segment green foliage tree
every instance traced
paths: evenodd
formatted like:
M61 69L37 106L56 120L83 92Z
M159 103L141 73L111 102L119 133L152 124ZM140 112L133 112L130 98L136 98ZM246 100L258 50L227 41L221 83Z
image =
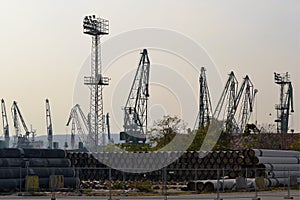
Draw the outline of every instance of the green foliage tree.
M230 149L230 142L232 134L233 133L225 132L227 131L222 131L218 140L216 144L213 149L214 150L226 150Z
M207 128L205 127L206 128L201 128L193 132L197 132L193 134L196 134L192 143L188 149L188 151L199 151L201 148L201 146L203 142L207 132Z
M294 150L300 151L300 137L298 137L298 139L293 142L289 147L289 149Z
M142 144L134 145L126 143L123 143L118 145L120 148L130 152L147 152L152 151L152 149L150 145L148 144Z
M150 143L152 147L153 150L157 150L163 147L172 141L176 135L176 134L180 134L184 132L185 130L186 123L182 120L176 116L165 115L162 119L155 122L154 123L153 127L151 128L149 132L150 136Z
M166 115L162 119L155 122L153 126L149 129L148 134L150 135L148 144L142 144L134 146L130 144L120 144L119 146L124 150L133 152L136 151L155 151L160 149L164 147L170 143L176 136L177 142L187 141L191 138L189 134L195 134L194 139L190 145L187 150L190 151L199 151L205 139L204 147L210 148L210 150L212 146L214 150L219 150L230 149L231 134L226 132L220 132L221 130L222 122L218 121L215 121L213 126L210 130L209 136L207 133L209 126L208 124L206 127L201 127L194 131L189 131L189 132L185 130L186 124L183 120L175 116Z

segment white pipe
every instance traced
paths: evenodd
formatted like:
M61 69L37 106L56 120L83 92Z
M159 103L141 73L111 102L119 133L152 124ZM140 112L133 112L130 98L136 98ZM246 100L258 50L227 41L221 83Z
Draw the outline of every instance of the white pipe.
M274 178L287 178L293 176L300 177L300 171L270 171L272 172L267 172L268 176Z
M287 170L292 171L300 171L300 165L298 164L277 164L265 163L263 164L262 164L264 168L268 171L289 171Z
M279 150L263 149L253 149L255 153L255 156L262 157L298 157L298 158L300 157L300 153L299 151L287 150Z
M279 164L299 164L300 162L300 158L294 157L258 157L259 161L259 163L263 163L264 165L264 163Z

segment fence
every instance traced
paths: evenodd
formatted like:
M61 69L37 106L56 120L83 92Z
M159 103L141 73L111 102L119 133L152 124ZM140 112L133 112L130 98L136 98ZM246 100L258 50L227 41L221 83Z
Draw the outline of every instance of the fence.
M113 196L121 199L125 196L136 195L140 194L139 199L147 198L151 194L153 199L167 199L171 197L174 199L210 199L220 199L224 198L237 199L245 198L252 199L262 199L265 197L278 197L282 196L282 199L292 199L300 196L291 192L294 188L299 189L299 183L295 171L286 170L281 173L270 173L258 168L253 171L253 168L233 169L172 169L164 168L158 171L146 173L140 173L132 174L122 171L134 170L138 171L138 169L121 169L117 170L108 168L98 168L103 174L107 174L109 178L107 180L99 179L99 181L91 181L87 180L82 182L78 190L84 193L92 188L96 189L93 194L105 196L111 200ZM272 193L264 193L274 188L281 188L280 195ZM174 181L174 177L178 178L180 176L184 177L180 182ZM239 175L234 178L227 176L233 172ZM77 168L79 173L90 169L82 168ZM207 179L202 177L217 177L214 179ZM153 179L153 174L157 175ZM144 198L145 193L147 193Z
M299 174L289 170L282 170L280 172L266 172L262 169L257 168L253 172L253 168L233 169L174 169L164 168L154 172L142 173L127 173L128 169L94 168L60 168L56 169L32 168L25 166L25 168L0 168L0 187L3 192L15 191L21 193L33 191L58 191L62 188L66 190L85 195L95 195L100 196L105 199L111 199L115 198L122 199L127 199L127 196L138 196L139 199L147 199L149 195L153 195L151 199L217 199L273 199L273 197L284 199L300 198L300 195L294 192L294 189L299 189ZM93 173L97 170L106 176L98 179L84 180L79 181L79 177L84 177L83 173ZM263 192L275 188L281 188L281 194L273 193L269 193ZM56 175L64 178L55 181L60 188L53 186L53 179L50 178ZM233 172L237 175L234 179L227 175ZM37 181L28 177L37 177L38 181L37 185L33 183ZM208 176L217 178L211 179L203 178ZM181 181L175 181L180 176L182 176ZM138 171L138 169L130 169L134 170Z
M196 151L176 152L147 152L143 153L121 152L106 152L98 153L76 152L67 152L63 150L3 149L0 152L0 192L5 193L35 191L55 191L61 188L79 193L84 193L88 195L100 195L104 198L114 196L124 197L133 193L137 195L156 195L156 198L178 198L185 199L189 198L206 199L212 198L217 199L228 197L230 191L242 191L237 198L241 197L256 199L266 193L260 192L267 189L280 187L284 192L278 196L289 198L295 194L290 189L298 186L300 174L299 170L300 158L300 152L294 151L251 149L246 149L242 151L222 151L200 152ZM181 196L182 192L190 196L187 197ZM171 158L178 158L170 163ZM107 166L115 166L113 170ZM269 196L275 193L268 193ZM135 171L141 173L131 173ZM167 165L163 168L159 167ZM149 169L157 169L152 171Z

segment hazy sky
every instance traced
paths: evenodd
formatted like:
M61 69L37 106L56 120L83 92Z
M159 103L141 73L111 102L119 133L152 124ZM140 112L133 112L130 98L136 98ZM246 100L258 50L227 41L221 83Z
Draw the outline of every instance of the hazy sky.
M51 0L39 1L13 1L1 1L0 12L0 67L1 71L0 88L0 97L5 99L12 134L14 133L10 109L13 100L17 101L28 126L32 124L39 136L46 133L45 116L45 98L49 98L51 106L54 132L59 133L71 132L65 126L70 110L74 103L73 96L75 84L82 67L90 53L91 39L82 33L82 20L85 15L95 14L110 20L110 35L104 37L103 41L113 38L121 33L137 29L152 27L176 31L193 40L205 49L216 66L224 83L227 79L227 75L232 69L241 83L243 76L248 74L259 92L257 96L257 117L258 123L272 123L276 116L274 106L279 100L279 88L273 81L273 72L289 72L294 86L294 102L295 112L291 120L291 127L300 132L300 107L299 103L300 95L300 0L269 0L243 1L239 0L219 1L208 1L193 0L183 1L163 0L141 1L135 0L55 1ZM131 83L130 73L134 73L139 57L138 52L133 52L116 61L107 73L112 79L112 86L107 87L104 92L111 96L105 99L105 112L121 109L127 97ZM157 95L164 92L163 87L153 83L151 109L152 118L158 118L160 114L176 114L181 111L177 106L176 98L182 98L170 91L164 96ZM190 103L187 99L179 102L189 109L194 110L186 120L189 127L193 126L197 108L197 103ZM197 99L198 79L198 74L191 71L190 75L196 80L189 80L188 86L194 81L190 94ZM113 109L107 101L112 101L112 89L123 97ZM113 132L119 132L120 125L115 121L123 119L121 110L119 116L114 116L112 123ZM118 80L121 76L129 82L118 92ZM219 75L210 73L208 68L207 77L211 86ZM162 63L163 57L152 53L151 61L158 64ZM216 103L215 96L219 96L222 88L210 91ZM185 77L189 77L188 71L186 75L177 67L176 74ZM162 74L161 79L171 79ZM123 74L118 70L118 66L123 69ZM166 104L163 100L172 99ZM175 82L180 89L180 83ZM166 59L173 60L166 55Z

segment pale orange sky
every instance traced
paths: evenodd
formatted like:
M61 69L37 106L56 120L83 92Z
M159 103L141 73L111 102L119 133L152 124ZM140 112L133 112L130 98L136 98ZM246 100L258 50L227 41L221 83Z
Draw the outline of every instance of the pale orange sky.
M199 44L203 46L216 65L224 83L228 73L233 69L240 82L247 73L259 91L257 98L257 116L258 123L273 123L276 116L274 106L279 100L279 88L273 81L273 72L289 72L294 86L294 102L295 112L291 120L291 127L300 132L300 107L299 103L300 73L300 2L296 0L280 1L282 0L248 1L233 0L225 1L205 1L199 0L179 1L165 0L141 1L135 0L53 1L48 0L40 1L13 1L1 1L0 12L0 67L1 71L0 88L0 97L5 99L11 129L10 133L14 133L10 110L13 100L17 101L28 126L33 125L39 136L46 133L45 118L45 98L49 98L52 111L54 133L66 133L65 125L71 108L75 82L82 65L88 57L90 51L91 39L82 33L82 20L85 15L96 14L110 20L110 35L104 37L104 41L126 31L148 27L154 27L176 31L192 39ZM135 68L139 56L133 54L124 62L123 67L129 71ZM186 121L193 127L195 117L193 112ZM118 72L109 71L109 75L114 80L118 79ZM198 80L196 78L193 95L197 97ZM113 132L121 131L116 123L112 125ZM207 72L208 80L213 83L213 76ZM213 96L219 96L219 91L210 91ZM128 94L131 82L125 90L124 94ZM112 109L106 104L105 113ZM156 94L155 105L159 99ZM108 86L106 93L110 94Z

